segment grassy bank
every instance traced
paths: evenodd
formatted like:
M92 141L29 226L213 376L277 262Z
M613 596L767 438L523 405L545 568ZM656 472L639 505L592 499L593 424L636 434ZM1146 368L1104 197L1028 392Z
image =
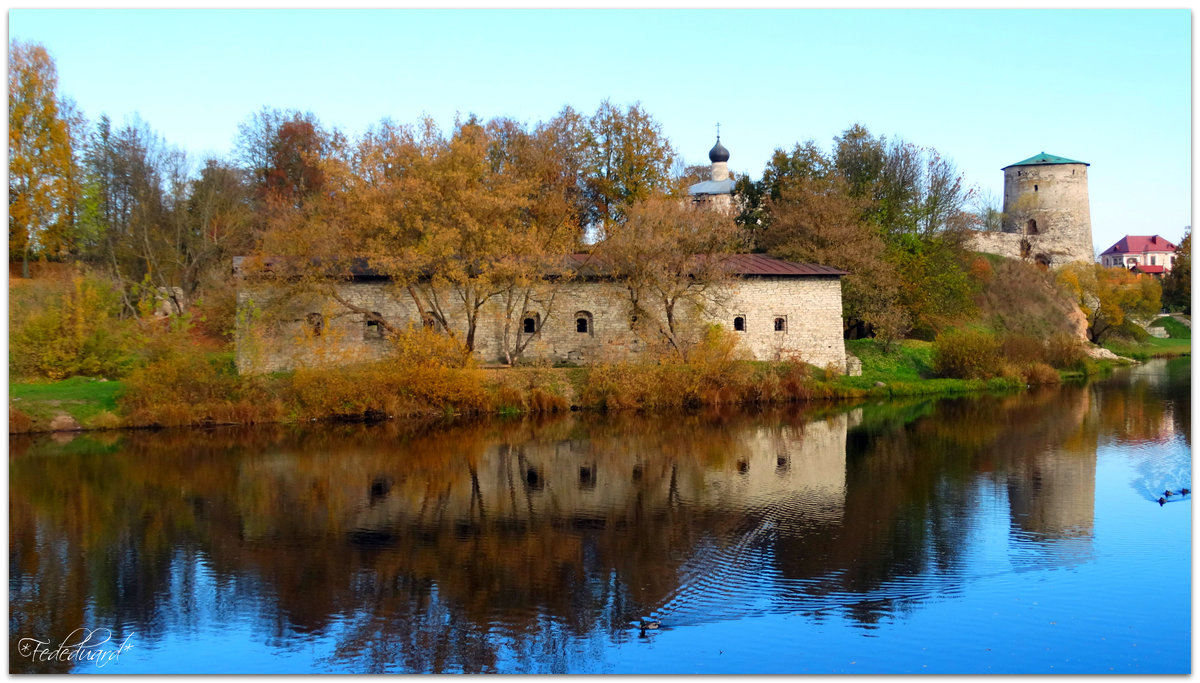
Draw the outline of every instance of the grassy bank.
M1136 340L1116 339L1106 341L1103 346L1118 355L1139 360L1147 360L1152 358L1171 357L1190 355L1191 346L1189 326L1172 317L1166 316L1155 320L1150 326L1165 329L1169 337L1164 338L1149 336Z
M496 369L396 363L377 363L330 369L308 369L257 377L238 377L227 354L212 354L153 365L121 382L77 377L57 382L10 384L10 432L47 431L55 417L69 415L84 429L241 423L300 422L324 419L360 420L441 415L508 415L580 410L667 410L731 404L747 405L1019 390L1029 382L1014 373L982 379L955 379L935 376L935 343L909 340L885 349L873 339L848 341L847 350L863 362L861 376L845 376L797 362L737 361L724 356L699 356L691 364L626 363L581 367L532 366ZM1104 370L1106 366L1092 364L1084 371L1054 373L1047 381Z
M61 416L68 416L84 429L102 429L122 426L124 422L119 416L117 397L124 389L123 383L83 377L74 377L54 382L10 383L10 432L39 431L48 430L52 421Z

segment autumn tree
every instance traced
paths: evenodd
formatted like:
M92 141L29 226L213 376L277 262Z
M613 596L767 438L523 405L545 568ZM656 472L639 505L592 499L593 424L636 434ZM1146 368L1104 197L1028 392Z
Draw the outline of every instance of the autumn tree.
M266 211L300 210L305 200L326 188L328 164L336 162L343 154L347 141L337 129L325 129L313 113L294 110L282 110L265 107L240 124L236 145L236 158L247 173L256 196Z
M611 274L627 305L630 322L635 332L652 343L661 341L681 360L685 361L692 344L701 337L694 325L723 301L724 287L730 279L726 256L737 251L739 232L733 220L716 212L691 207L675 198L658 195L629 206L626 212L626 220L612 226L606 239L596 246L595 253L599 265Z
M612 225L622 220L628 207L657 193L672 190L671 173L676 155L658 123L637 102L623 111L606 99L588 121L584 138L583 183L587 205L589 225L601 236Z
M42 45L15 41L9 44L9 194L10 260L20 254L23 277L29 277L30 258L60 257L69 242L68 234L72 163L69 128L60 111L55 64Z
M488 302L498 302L505 314L502 356L511 363L521 356L531 337L515 330L525 313L536 310L539 328L552 313L558 284L569 275L566 256L577 245L578 219L571 191L578 179L570 158L562 154L562 131L549 124L532 129L506 118L485 123L471 116L446 135L428 118L411 127L385 120L365 132L343 165L325 159L319 168L328 185L323 192L307 196L287 223L271 222L258 254L273 258L277 281L290 292L319 294L347 311L377 324L391 336L403 331L392 321L344 296L338 284L366 270L388 277L396 296L411 299L423 323L452 336L467 352L476 349L478 325Z
M1057 276L1058 281L1069 293L1086 317L1088 325L1087 334L1090 341L1100 344L1129 320L1149 319L1161 308L1161 287L1155 279L1119 267L1111 268L1095 263L1072 262L1060 269Z

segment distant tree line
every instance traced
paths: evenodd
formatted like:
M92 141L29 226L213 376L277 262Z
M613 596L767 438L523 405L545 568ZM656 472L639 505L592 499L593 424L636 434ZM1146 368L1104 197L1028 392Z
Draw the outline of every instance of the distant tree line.
M334 283L364 264L390 277L399 295L412 298L424 319L472 349L478 316L486 302L501 302L513 326L532 303L550 310L555 294L544 275L570 276L570 253L591 252L628 283L629 308L682 352L676 314L721 277L719 270L696 267L714 259L679 259L749 250L842 268L846 335L927 338L973 312L978 258L964 249L965 229L986 229L998 211L980 203L952 162L927 147L874 135L857 123L836 137L828 152L811 140L776 150L756 182L743 175L736 180L734 217L702 215L685 202L687 185L702 178L702 167L685 167L657 121L637 103L621 107L606 100L590 115L567 106L548 121L528 123L506 118L459 117L448 131L426 118L407 125L385 118L354 139L307 112L264 107L239 125L233 155L195 160L157 135L146 122L135 118L117 126L105 114L90 122L70 99L58 94L55 64L41 45L11 42L9 58L10 260L28 277L30 263L41 260L83 263L114 281L125 316L137 318L149 299L166 299L177 313L200 301L231 330L234 313L231 257L242 254L251 268L273 258L281 286L322 293L368 319L379 316L340 299ZM510 360L521 354L521 335L512 334L505 344Z

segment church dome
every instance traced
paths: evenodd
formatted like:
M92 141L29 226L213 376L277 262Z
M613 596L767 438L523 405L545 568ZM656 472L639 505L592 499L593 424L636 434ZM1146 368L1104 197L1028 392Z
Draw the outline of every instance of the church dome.
M727 162L729 158L729 152L720 142L719 136L714 147L710 150L709 155L710 161L714 163L721 162Z

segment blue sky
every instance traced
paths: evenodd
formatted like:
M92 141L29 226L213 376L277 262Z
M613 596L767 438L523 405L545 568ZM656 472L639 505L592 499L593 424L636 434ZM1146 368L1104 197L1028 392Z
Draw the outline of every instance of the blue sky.
M1127 234L1160 234L1176 242L1191 222L1191 13L1185 9L1149 10L644 10L350 9L178 10L10 9L9 38L41 42L57 61L61 93L75 99L92 121L105 112L117 123L136 113L168 141L200 157L231 152L239 123L264 106L311 110L325 123L354 136L385 116L408 124L426 112L448 128L457 112L535 122L553 117L565 104L590 114L605 97L620 105L641 101L688 163L706 163L718 120L732 170L758 178L773 149L812 139L828 149L833 137L854 123L937 150L957 164L967 183L1000 198L1003 166L1043 152L1088 162L1094 245L1100 251Z

